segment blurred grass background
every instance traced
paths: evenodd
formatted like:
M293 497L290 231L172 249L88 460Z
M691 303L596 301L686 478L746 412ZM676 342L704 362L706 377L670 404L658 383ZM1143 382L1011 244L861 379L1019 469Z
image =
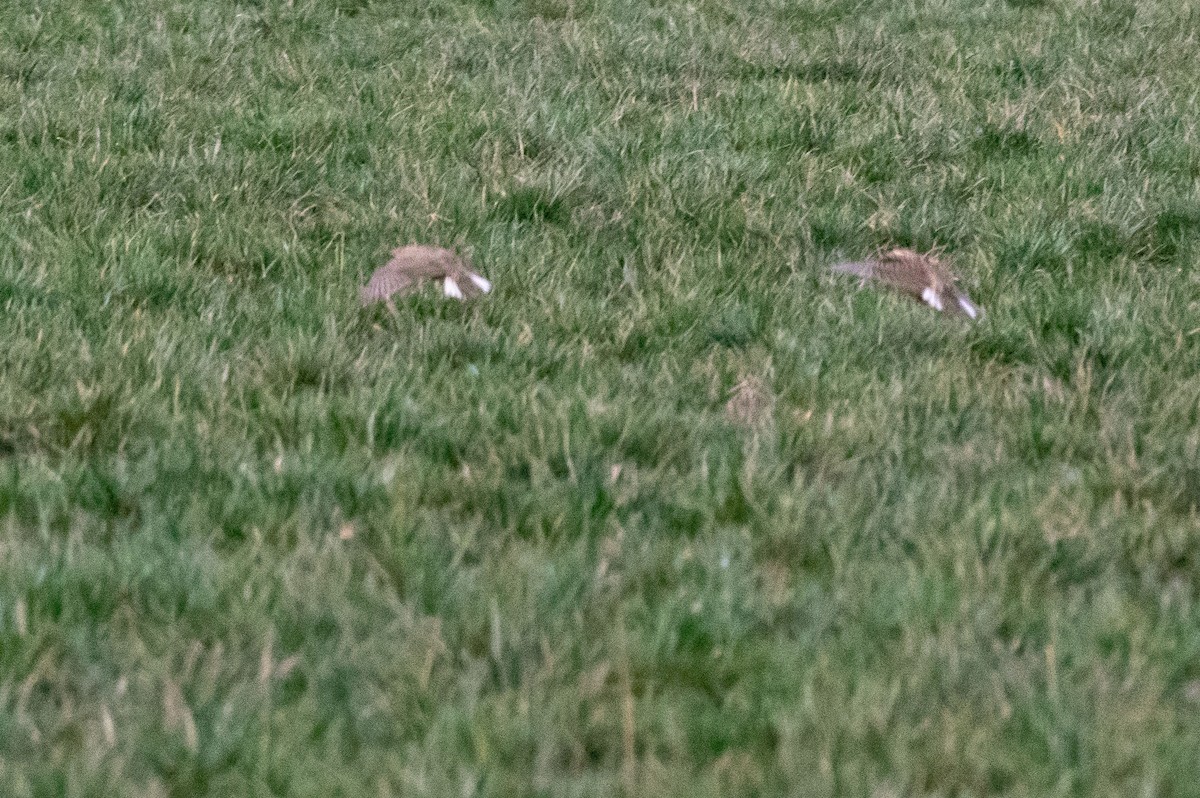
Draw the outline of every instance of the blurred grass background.
M1200 566L1200 136L1200 8L1194 2L651 0L114 2L0 0L0 792L7 796L530 796L684 795L1059 796L1200 794ZM970 327L825 273L834 257L860 257L880 246L946 247L988 318ZM430 292L401 301L398 316L357 307L357 287L394 246L412 241L462 247L498 288L486 301L458 306Z

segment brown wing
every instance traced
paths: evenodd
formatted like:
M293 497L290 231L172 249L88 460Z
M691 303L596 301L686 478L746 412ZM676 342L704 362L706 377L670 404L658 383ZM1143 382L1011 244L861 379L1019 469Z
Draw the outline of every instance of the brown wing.
M834 271L854 275L866 279L874 278L876 265L876 261L861 261L857 262L840 262L835 264L830 268Z
M364 305L387 300L394 296L415 290L422 280L442 279L457 260L457 256L449 250L423 245L410 245L395 249L390 260L374 272L367 284L360 292L360 300Z
M931 258L907 249L895 249L881 254L877 257L875 275L878 279L897 290L918 298L930 287L937 289L940 283L938 273L935 269Z
M399 269L395 268L389 263L375 271L366 285L360 291L360 301L364 306L388 300L393 296L408 292L414 289L418 283L410 275Z

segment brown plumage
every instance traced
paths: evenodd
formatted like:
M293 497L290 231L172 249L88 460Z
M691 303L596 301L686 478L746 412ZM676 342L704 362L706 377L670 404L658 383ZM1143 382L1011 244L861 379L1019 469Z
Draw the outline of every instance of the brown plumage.
M424 245L414 244L393 250L391 260L373 273L368 282L360 291L360 301L364 306L379 302L391 302L392 297L413 291L425 280L441 281L444 295L463 300L491 291L491 282L472 270L467 261L451 250Z
M982 311L957 285L958 279L935 254L921 254L903 247L884 252L869 261L837 263L832 267L834 271L856 275L866 280L874 280L926 304L938 311L963 316L975 321L982 316Z

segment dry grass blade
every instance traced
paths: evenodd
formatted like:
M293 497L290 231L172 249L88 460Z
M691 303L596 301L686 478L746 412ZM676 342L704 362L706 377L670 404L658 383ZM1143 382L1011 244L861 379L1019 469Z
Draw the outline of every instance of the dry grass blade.
M881 253L869 261L836 263L832 268L836 272L851 274L867 280L874 280L919 301L939 311L976 320L982 316L982 311L958 286L958 278L938 256L932 253L918 253L903 247Z
M441 281L445 296L461 300L468 299L490 291L493 285L473 269L466 260L453 251L442 248L415 244L402 247L393 251L391 260L374 272L366 285L360 291L360 301L365 306L378 302L390 301L394 297L416 290L423 281Z

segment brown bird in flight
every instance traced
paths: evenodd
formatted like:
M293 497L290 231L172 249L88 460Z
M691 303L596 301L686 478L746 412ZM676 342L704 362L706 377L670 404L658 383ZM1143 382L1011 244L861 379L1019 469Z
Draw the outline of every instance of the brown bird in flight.
M938 311L963 316L975 320L982 316L982 311L957 285L958 279L941 260L933 254L921 254L905 248L898 248L881 253L872 259L860 262L840 262L831 267L834 271L859 276L865 281L874 280L926 304Z
M391 260L374 271L367 284L360 291L360 302L365 306L378 302L391 302L393 297L413 291L425 280L441 280L444 296L464 300L491 291L492 283L473 270L465 259L449 249L415 244L394 249Z

